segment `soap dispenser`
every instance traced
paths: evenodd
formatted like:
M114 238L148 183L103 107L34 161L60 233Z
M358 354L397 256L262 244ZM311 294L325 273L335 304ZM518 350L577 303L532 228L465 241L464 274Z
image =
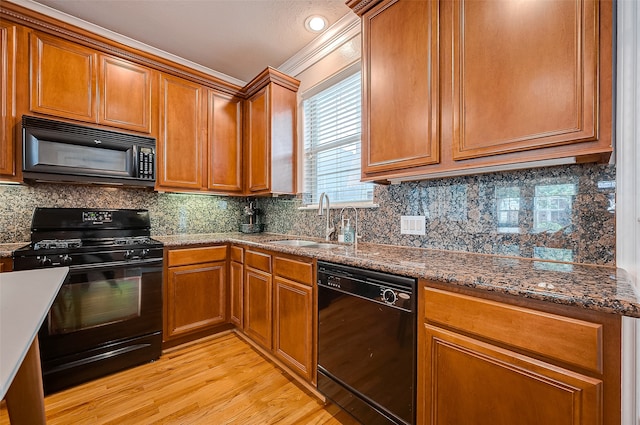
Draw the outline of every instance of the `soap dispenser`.
M355 232L353 228L351 227L350 223L350 219L346 219L346 224L344 228L344 242L347 243L354 243L355 239Z
M345 220L342 216L341 223L341 224L338 236L338 242L343 243L341 242L345 242L344 229L345 231Z

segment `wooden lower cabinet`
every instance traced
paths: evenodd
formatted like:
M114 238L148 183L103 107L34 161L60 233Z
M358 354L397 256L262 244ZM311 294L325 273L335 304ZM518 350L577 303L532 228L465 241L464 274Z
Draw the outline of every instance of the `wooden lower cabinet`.
M1 258L0 261L0 272L5 272L12 271L12 259L8 258Z
M418 424L529 425L547 424L560 425L620 425L620 317L521 299L512 300L516 305L476 297L468 294L423 286L421 292L418 343L418 385L417 404Z
M227 322L227 276L226 245L215 247L179 249L168 251L168 264L166 276L164 340L166 341L212 329Z
M313 288L308 285L276 277L274 288L274 349L276 357L309 381L314 381L313 350L314 346L313 327L314 320L313 307Z
M251 269L245 269L245 300L244 323L244 332L253 340L268 350L272 350L272 276L268 273L262 271Z
M230 322L240 329L243 329L244 321L243 315L244 309L244 274L243 257L244 251L242 247L234 246L230 246L230 253L229 281L230 311Z
M602 388L603 382L511 351L429 325L424 325L422 330L424 338L421 361L425 363L426 373L422 376L419 385L424 387L423 408L428 414L421 423L430 424L520 425L552 424L556 425L599 424Z

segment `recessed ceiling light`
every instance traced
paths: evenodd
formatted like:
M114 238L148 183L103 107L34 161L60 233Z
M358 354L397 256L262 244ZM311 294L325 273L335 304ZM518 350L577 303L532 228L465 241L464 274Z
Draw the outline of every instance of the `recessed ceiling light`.
M326 28L328 22L326 18L322 16L318 15L312 15L305 20L305 27L308 31L315 32L320 32Z

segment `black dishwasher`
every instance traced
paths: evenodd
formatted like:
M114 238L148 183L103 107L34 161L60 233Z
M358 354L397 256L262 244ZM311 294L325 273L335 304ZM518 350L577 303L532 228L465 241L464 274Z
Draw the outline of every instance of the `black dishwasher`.
M364 424L413 424L415 419L416 347L416 279L318 261L318 390Z

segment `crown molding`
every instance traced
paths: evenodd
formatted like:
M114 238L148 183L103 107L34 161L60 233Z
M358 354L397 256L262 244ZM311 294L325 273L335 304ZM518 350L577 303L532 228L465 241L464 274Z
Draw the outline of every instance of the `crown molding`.
M341 18L324 32L278 67L279 70L289 75L296 76L317 62L360 33L361 22L359 17L353 13L349 12Z
M11 3L77 27L121 44L159 57L198 71L237 86L244 86L246 82L235 78L223 73L216 71L178 56L159 49L107 29L38 3L31 0L11 0Z

